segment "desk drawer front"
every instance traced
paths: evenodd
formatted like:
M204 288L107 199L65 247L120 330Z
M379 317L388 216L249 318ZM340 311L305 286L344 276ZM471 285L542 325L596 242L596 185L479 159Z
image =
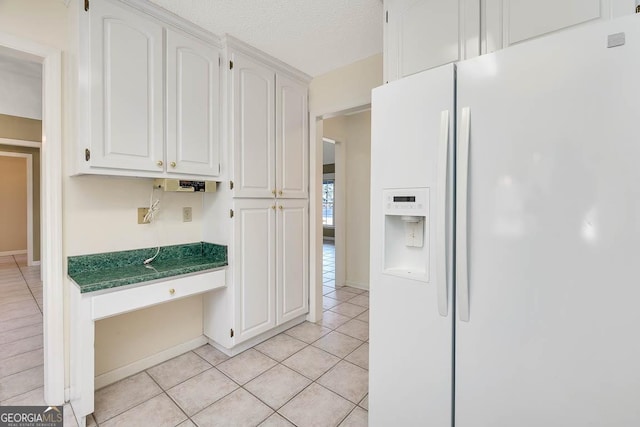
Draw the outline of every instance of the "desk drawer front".
M92 319L96 320L155 305L213 290L225 286L225 269L209 272L155 283L122 290L118 290L93 297L92 304Z

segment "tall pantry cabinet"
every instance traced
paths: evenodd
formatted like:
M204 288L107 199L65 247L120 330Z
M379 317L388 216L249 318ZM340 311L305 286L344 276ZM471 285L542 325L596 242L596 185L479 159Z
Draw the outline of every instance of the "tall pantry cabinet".
M211 309L205 319L205 334L225 350L235 352L304 319L308 311L308 226L309 137L308 132L308 76L228 36L227 42L227 132L229 164L229 185L210 198L212 202L205 208L217 217L226 213L229 227L212 225L204 233L219 242L224 235L228 239L232 287L206 297ZM228 324L229 328L221 328L220 324Z

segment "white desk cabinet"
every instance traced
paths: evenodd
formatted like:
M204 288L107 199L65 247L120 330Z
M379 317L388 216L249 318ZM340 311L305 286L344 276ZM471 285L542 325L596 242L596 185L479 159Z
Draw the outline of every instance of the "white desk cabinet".
M94 370L95 356L94 351L95 321L109 317L206 292L225 287L226 268L149 282L81 294L79 287L74 284L70 287L71 309L70 329L71 333L70 364L71 368L70 381L70 400L79 426L85 427L86 417L94 411Z

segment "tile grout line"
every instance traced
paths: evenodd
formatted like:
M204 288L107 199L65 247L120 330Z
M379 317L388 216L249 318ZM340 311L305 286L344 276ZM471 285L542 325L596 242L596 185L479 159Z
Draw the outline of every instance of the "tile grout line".
M23 272L14 256L13 255L14 262L19 271L23 281L28 290L37 306L41 314L43 314L43 311L34 295L29 285L28 284Z

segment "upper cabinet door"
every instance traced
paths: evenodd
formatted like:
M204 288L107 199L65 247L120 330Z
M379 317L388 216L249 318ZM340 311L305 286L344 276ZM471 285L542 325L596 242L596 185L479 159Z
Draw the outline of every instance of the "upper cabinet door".
M277 74L276 81L276 179L277 198L308 198L308 155L309 151L308 134L308 123L307 88L294 80L288 78Z
M486 46L483 50L490 52L511 46L511 45L576 25L598 20L633 13L634 5L632 0L538 0L534 1L522 0L486 0L485 5L486 10L484 16L486 21L483 25L486 29L485 42Z
M389 81L404 77L437 66L456 61L460 58L459 49L459 0L386 0L385 5L385 17L386 21L384 29L384 56L385 80Z
M162 26L128 8L105 1L92 2L90 11L91 39L91 166L147 171L163 171L163 38Z
M167 51L167 172L172 173L182 173L215 176L220 174L219 121L219 91L220 77L219 52L212 46L183 34L167 29L166 35Z
M234 167L233 176L235 197L273 197L276 190L275 179L275 102L274 98L275 72L243 55L232 51L230 57L233 62L233 67L231 71L232 105Z

